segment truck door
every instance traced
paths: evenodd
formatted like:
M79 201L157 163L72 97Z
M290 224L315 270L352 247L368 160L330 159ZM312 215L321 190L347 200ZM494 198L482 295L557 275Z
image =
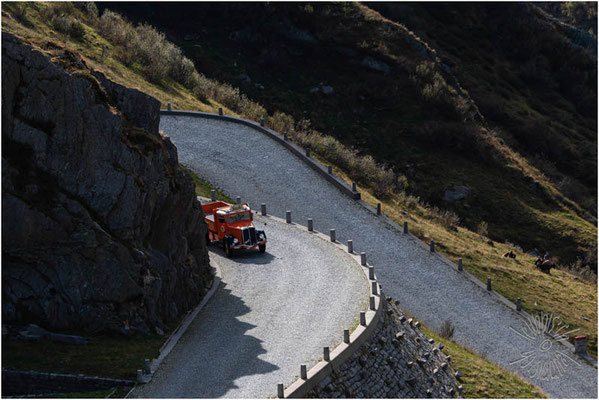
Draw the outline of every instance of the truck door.
M226 230L225 227L226 223L225 222L225 217L222 215L218 215L216 220L217 222L216 228L217 230L217 235L220 241L224 238Z

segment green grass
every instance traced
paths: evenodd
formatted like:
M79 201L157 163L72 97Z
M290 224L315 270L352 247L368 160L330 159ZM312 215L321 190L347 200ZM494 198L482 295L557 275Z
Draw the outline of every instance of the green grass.
M77 399L86 398L124 398L128 392L132 388L124 387L114 387L107 389L94 391L84 392L76 392L60 394L39 396L34 396L34 398L79 398Z
M424 326L420 326L424 333L437 342L445 345L443 352L451 357L451 364L453 368L463 374L460 383L463 387L463 394L465 398L547 398L547 395L538 388L512 373L489 361L467 348L440 336Z
M209 198L211 197L211 190L216 190L216 199L219 200L231 203L234 201L221 191L203 179L199 177L192 171L186 167L184 165L180 164L181 169L186 173L191 176L195 184L195 189L196 195Z
M107 335L92 337L89 343L85 345L77 345L51 342L47 340L27 341L10 338L2 338L2 368L10 368L18 370L31 370L41 372L47 372L71 374L135 380L137 370L144 368L144 360L156 358L162 345L168 336L161 336L153 334L147 336L137 335L130 337Z

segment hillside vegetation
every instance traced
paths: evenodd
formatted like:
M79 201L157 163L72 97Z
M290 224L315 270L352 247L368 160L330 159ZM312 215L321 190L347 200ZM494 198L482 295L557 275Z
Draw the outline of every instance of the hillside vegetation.
M453 259L463 257L465 268L483 280L492 276L494 289L513 301L520 296L527 311L543 310L561 314L567 322L591 336L591 353L596 353L597 284L560 269L546 276L531 265L534 258L521 250L548 250L570 264L581 258L577 266L588 275L596 261L596 225L583 204L565 196L551 176L543 172L518 141L490 122L477 101L476 88L466 87L457 72L439 59L436 50L403 26L362 5L345 3L326 4L160 5L136 5L130 17L161 26L182 49L181 53L160 34L144 23L136 27L114 13L98 13L88 5L34 3L28 4L4 3L2 17L3 27L31 40L52 40L80 53L90 67L103 71L109 79L141 90L176 108L215 112L222 105L226 113L254 119L265 117L266 124L279 131L287 130L296 142L311 148L323 162L335 164L335 172L349 180L357 180L365 199L373 204L383 202L383 211L398 222L409 219L414 232L424 240L436 239L439 251ZM452 204L443 200L444 189L455 184L467 185L473 192L466 200ZM518 254L516 260L501 257L510 248ZM590 198L596 188L589 187L582 198ZM333 93L325 94L326 86L333 87ZM258 99L265 107L249 99ZM194 70L187 59L193 60Z

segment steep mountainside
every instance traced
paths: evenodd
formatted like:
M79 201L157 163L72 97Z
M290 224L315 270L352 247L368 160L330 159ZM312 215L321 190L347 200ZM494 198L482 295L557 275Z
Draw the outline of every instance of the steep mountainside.
M516 243L526 250L548 251L567 264L596 246L595 208L596 204L596 59L590 51L571 44L568 38L527 5L444 5L327 3L245 4L149 4L144 6L102 3L102 7L120 10L134 21L150 21L181 46L199 69L209 77L229 82L265 106L270 114L281 111L293 116L300 130L310 125L405 175L402 186L426 203L457 212L461 224L471 230L486 226L491 239ZM464 201L448 201L445 192L454 185L465 186L471 191ZM378 7L395 21L387 19L368 7ZM419 29L418 36L408 29Z
M2 31L2 315L4 324L35 322L47 328L93 332L108 330L127 332L159 332L199 301L209 277L208 259L204 238L206 228L191 178L179 170L176 149L169 139L158 133L160 103L150 96L109 81L100 73L88 68L80 56L47 39L29 45L13 34Z

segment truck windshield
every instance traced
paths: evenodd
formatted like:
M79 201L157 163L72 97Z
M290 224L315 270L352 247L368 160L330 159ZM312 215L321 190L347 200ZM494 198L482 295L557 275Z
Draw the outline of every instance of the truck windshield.
M227 217L229 225L230 224L239 221L249 221L250 219L249 211L245 213L242 213L238 214L230 215Z

